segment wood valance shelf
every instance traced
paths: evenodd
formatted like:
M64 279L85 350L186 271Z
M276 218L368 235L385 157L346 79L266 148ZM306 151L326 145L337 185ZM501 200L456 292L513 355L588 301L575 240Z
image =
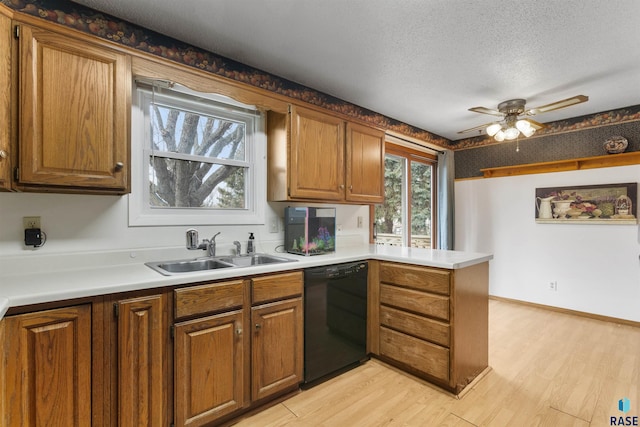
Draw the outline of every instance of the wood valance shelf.
M601 156L572 159L537 163L517 165L511 166L480 169L484 178L503 177L510 176L568 171L630 165L640 164L640 152L631 152L629 153L613 154Z

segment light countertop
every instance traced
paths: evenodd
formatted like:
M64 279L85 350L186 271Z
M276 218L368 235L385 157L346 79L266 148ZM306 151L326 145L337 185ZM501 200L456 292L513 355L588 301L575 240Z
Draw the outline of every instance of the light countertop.
M208 271L184 273L165 276L146 266L145 262L195 258L203 255L190 253L175 248L167 249L142 249L122 251L15 257L5 257L0 262L0 319L12 307L122 292L155 288L291 270L370 259L392 261L455 270L491 260L492 254L371 245L362 245L338 249L335 253L308 257L280 253L276 255L297 260L296 262L245 267L226 268Z

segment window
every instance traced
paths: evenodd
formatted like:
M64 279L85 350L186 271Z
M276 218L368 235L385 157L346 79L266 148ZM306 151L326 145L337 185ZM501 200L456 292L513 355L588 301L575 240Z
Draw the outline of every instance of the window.
M387 144L385 159L385 203L374 207L374 238L376 244L385 245L432 248L434 243L432 238L435 227L434 214L435 187L434 170L437 161L434 156L404 147Z
M129 220L131 225L264 224L264 203L266 191L265 174L265 150L264 119L255 108L219 95L200 93L170 82L137 80L136 92L132 118L132 193L130 197Z

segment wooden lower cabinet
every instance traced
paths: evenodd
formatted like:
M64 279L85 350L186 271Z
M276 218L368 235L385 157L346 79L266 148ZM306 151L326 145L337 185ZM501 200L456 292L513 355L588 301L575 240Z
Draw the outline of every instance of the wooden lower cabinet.
M454 393L459 393L488 366L488 262L459 269L449 270L387 262L370 262L371 310L370 323L371 351L382 359L433 382Z
M243 309L175 324L174 336L175 426L201 426L206 425L243 407L244 385L245 348L243 337Z
M76 306L5 317L4 321L5 335L3 364L6 381L1 425L10 427L17 426L90 426L92 421L92 318L91 303Z
M156 426L168 424L167 381L168 376L165 372L168 362L168 317L166 307L166 293L117 301L118 354L117 358L118 376L118 426Z
M303 378L303 312L302 297L266 304L253 307L251 313L252 325L254 329L252 340L252 401L260 400L296 386L302 382Z
M106 426L209 426L228 422L239 415L284 394L295 391L303 379L303 276L301 270L242 279L213 282L156 291L140 291L80 300L73 306L9 315L0 320L0 426Z

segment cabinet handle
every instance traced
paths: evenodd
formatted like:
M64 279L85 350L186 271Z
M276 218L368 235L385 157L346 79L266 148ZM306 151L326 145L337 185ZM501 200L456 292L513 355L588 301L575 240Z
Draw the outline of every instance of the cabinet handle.
M260 330L262 326L261 324L256 323L255 326L256 330Z
M342 184L338 187L341 189L344 189L345 188L344 184Z
M6 151L4 150L0 150L0 159L4 159L8 157L8 155Z
M124 168L124 164L121 162L117 162L115 165L115 171L120 171Z
M350 192L351 191L353 190L353 186L351 184L349 187Z
M242 330L243 329L240 328L236 329L236 335L240 336L241 334L242 336Z

